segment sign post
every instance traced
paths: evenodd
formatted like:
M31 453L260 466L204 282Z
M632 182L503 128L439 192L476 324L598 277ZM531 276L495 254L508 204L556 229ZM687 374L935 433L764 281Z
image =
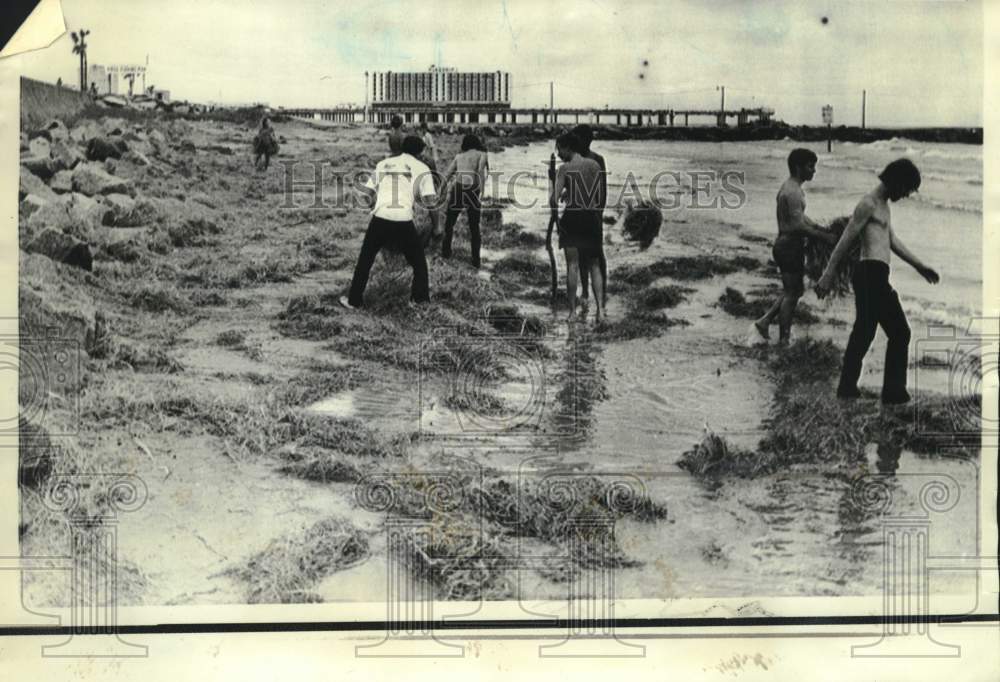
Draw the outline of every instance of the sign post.
M832 144L832 133L833 109L831 105L826 105L822 107L822 117L823 123L827 125L828 131L827 149L828 153L831 152Z

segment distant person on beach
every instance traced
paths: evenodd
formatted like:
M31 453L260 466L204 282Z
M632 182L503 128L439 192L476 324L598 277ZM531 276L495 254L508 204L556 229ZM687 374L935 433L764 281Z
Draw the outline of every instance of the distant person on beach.
M581 124L572 129L572 133L580 140L581 146L580 156L591 159L598 163L601 169L599 193L600 213L600 247L599 262L604 284L604 296L603 303L606 308L608 283L607 262L603 247L603 215L607 202L607 166L603 156L591 150L590 146L593 139L593 131L589 125ZM584 301L588 301L588 294L589 274L585 268L580 270L581 297Z
M589 271L595 295L596 314L595 321L599 323L604 320L604 282L600 267L600 206L597 192L593 191L600 184L601 167L597 162L581 155L582 143L573 133L565 133L556 140L557 154L564 163L557 168L548 203L554 218L558 218L559 236L559 246L565 251L567 276L567 291L569 307L569 320L573 321L576 316L576 289L579 270L585 269ZM565 207L561 217L557 216L560 197L565 199Z
M877 326L881 326L888 339L881 396L884 405L902 404L911 400L906 388L910 330L898 296L889 283L890 257L893 252L911 266L929 283L936 284L939 280L938 272L926 265L903 245L892 228L889 202L895 202L907 197L919 188L921 181L919 170L910 160L903 158L889 163L879 176L879 184L861 199L830 257L826 267L815 288L818 295L823 298L831 289L839 262L845 257L855 239L860 238L860 260L853 271L852 282L855 297L856 317L845 352L837 394L839 398L849 399L861 397L857 384L861 373L862 362L875 336Z
M810 237L834 243L836 238L820 229L819 225L805 215L805 197L802 185L814 178L817 155L809 149L796 148L788 155L787 164L790 175L781 186L776 198L776 210L778 234L773 246L772 255L781 275L783 292L780 297L754 326L763 338L770 339L769 326L777 317L779 325L779 343L789 344L792 321L798 301L804 293L805 255L805 238Z
M413 205L418 200L428 207L433 230L437 232L437 213L432 208L436 196L430 171L419 158L425 145L418 136L404 137L399 155L389 157L379 162L363 189L372 207L372 216L365 235L353 276L348 296L341 296L339 300L344 307L353 310L363 306L363 298L372 266L379 251L385 247L402 253L413 270L411 297L412 303L425 303L429 301L428 269L421 239L415 227Z
M422 121L419 126L420 134L421 138L425 145L423 157L425 162L432 171L437 170L437 165L439 160L438 153L433 137L429 129L427 121Z
M454 176L454 182L451 186L448 197L441 256L446 259L451 257L454 226L462 210L466 211L470 234L471 252L471 262L476 269L480 267L481 236L480 229L482 192L485 186L487 169L487 155L479 138L471 133L463 137L460 151L451 162L442 177L442 191L448 191L449 180Z
M402 144L405 136L402 129L403 121L399 115L392 115L390 122L391 128L388 137L388 142L390 150L390 155L395 156L403 153Z
M269 167L270 158L278 152L278 145L274 130L271 126L268 117L263 117L260 127L256 135L253 143L254 151L254 164L257 169L266 171Z

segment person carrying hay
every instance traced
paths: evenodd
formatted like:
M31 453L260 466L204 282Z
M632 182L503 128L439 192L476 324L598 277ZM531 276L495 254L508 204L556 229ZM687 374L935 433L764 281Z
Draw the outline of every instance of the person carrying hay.
M769 326L777 317L779 325L779 343L789 344L792 320L798 301L804 293L805 257L805 241L807 237L835 243L837 238L822 230L820 226L805 214L805 199L803 184L814 178L817 155L809 149L797 148L790 152L787 163L790 175L781 186L776 198L776 211L778 234L773 246L772 253L781 275L783 291L781 295L764 315L753 324L763 339L770 339Z
M608 276L606 256L603 247L603 216L607 203L607 165L603 156L593 151L590 147L593 139L593 131L589 125L582 124L574 127L571 132L580 140L580 156L596 161L601 169L599 192L600 219L599 226L601 231L600 240L599 262L604 284L604 298L602 302L606 308L607 300ZM589 274L585 268L580 270L581 298L584 303L588 300L588 286Z
M413 270L411 301L415 303L429 302L429 282L428 269L422 243L414 222L413 204L420 199L427 208L434 231L437 232L437 213L434 207L436 195L430 170L419 158L425 145L420 138L412 135L404 138L399 156L391 156L378 163L373 173L362 189L373 206L371 219L364 237L348 295L339 297L340 304L351 311L363 306L363 296L375 258L383 248L401 252Z
M269 166L269 159L278 153L278 144L273 127L271 127L268 117L264 117L261 122L261 125L254 139L253 145L255 158L254 159L254 165L259 170L267 170Z
M892 229L889 202L895 202L907 197L919 188L921 181L919 170L909 159L902 158L889 163L879 176L879 184L858 203L847 227L840 238L815 289L818 296L825 297L832 288L839 263L849 251L854 241L860 238L860 259L852 275L856 312L855 320L844 355L837 396L843 399L860 398L858 386L863 360L875 336L877 327L881 326L888 339L887 343L881 400L886 405L903 404L911 400L906 388L907 378L908 349L911 333L897 294L889 283L890 257L894 253L911 266L929 283L936 284L940 275L908 250Z
M569 308L569 320L574 321L576 314L576 290L578 274L583 268L589 271L596 306L595 323L604 320L604 282L600 267L601 232L599 195L598 188L600 181L601 168L596 161L584 157L577 151L582 148L579 139L571 133L565 133L556 140L557 154L564 163L557 169L549 199L552 217L558 220L559 234L559 246L564 250L567 270L567 289ZM565 195L565 207L560 218L558 214L559 199Z

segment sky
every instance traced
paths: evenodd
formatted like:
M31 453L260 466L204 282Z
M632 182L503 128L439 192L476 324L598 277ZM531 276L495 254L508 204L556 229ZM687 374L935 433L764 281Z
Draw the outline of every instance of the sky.
M727 108L769 106L788 123L820 124L823 104L834 106L834 124L860 124L862 91L866 89L868 126L982 126L983 34L980 0L658 0L584 0L548 4L539 0L413 1L257 0L62 0L67 28L90 28L88 59L91 64L142 63L149 54L148 84L170 90L173 99L313 107L364 102L364 71L423 71L433 64L475 71L510 71L513 106L548 106L550 81L553 85L555 106L717 108L725 85ZM23 56L23 74L45 80L77 82L76 59L68 33L48 48Z

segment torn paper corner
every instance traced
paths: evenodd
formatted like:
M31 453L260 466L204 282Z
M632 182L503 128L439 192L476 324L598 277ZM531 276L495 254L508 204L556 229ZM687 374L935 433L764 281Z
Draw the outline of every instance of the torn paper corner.
M0 53L0 59L30 51L48 47L66 31L61 5L61 0L41 0L38 5L20 27Z

